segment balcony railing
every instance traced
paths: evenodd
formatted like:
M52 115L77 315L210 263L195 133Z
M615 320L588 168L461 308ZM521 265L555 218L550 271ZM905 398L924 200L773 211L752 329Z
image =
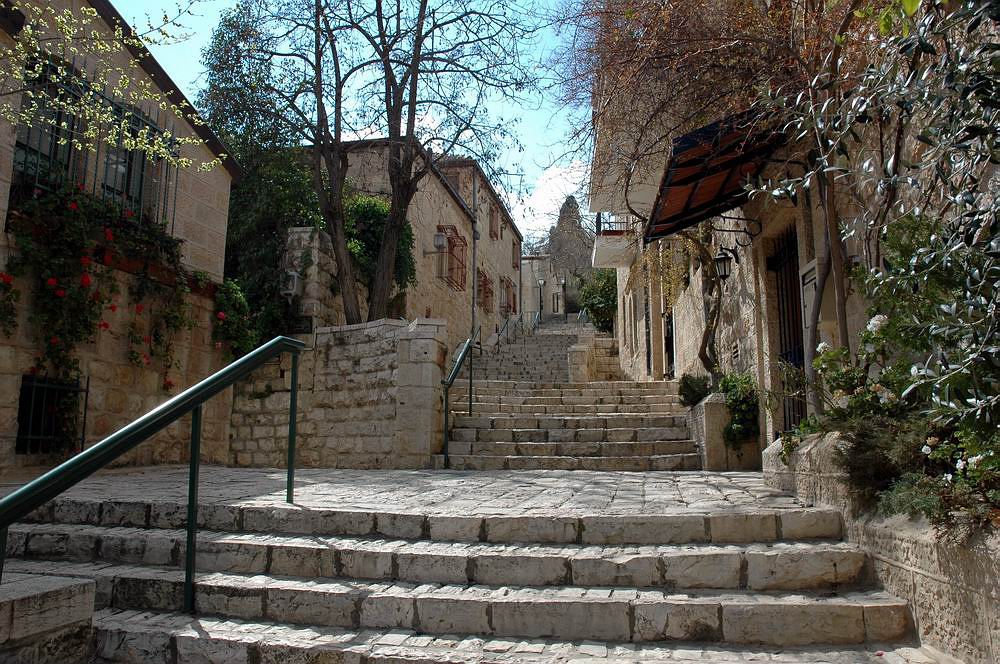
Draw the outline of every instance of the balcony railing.
M602 214L598 214L596 224L596 231L597 235L622 235L629 231L630 224L628 220L623 218L613 217L605 218Z

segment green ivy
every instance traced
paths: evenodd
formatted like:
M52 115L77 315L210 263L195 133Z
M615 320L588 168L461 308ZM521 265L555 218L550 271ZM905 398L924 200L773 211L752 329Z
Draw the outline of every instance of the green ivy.
M590 319L598 330L609 333L613 331L614 317L617 310L617 279L615 269L595 269L585 280L580 289L580 306L587 310Z
M213 329L212 338L218 344L224 345L230 357L239 357L256 348L259 342L259 334L252 322L249 306L242 290L237 282L227 279L218 287L215 297L215 312L213 318Z
M370 290L375 276L377 256L381 247L384 227L390 211L390 203L382 197L353 193L345 201L345 229L348 240L348 248L354 258L357 279ZM401 292L416 284L416 266L413 254L414 238L411 224L405 223L398 243L394 272L394 282Z
M746 372L726 374L720 381L719 389L725 396L727 407L730 413L730 420L723 431L724 441L732 447L738 448L746 441L755 438L759 435L759 398L753 374Z

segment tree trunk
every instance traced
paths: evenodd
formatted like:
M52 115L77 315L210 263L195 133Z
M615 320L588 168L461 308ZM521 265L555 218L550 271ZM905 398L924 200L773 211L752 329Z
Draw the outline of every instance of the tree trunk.
M807 337L805 347L804 368L806 380L807 401L817 415L824 411L824 405L820 395L816 372L813 363L819 338L818 328L823 298L830 271L831 254L830 243L824 239L822 269L817 272L816 279L816 289L814 294Z
M721 281L715 268L714 258L708 248L701 240L689 231L680 231L680 235L692 243L699 255L702 265L702 288L705 325L699 347L699 358L705 370L711 377L713 388L717 387L721 379L722 375L720 370L716 339L719 319L721 314L721 298L722 292Z
M384 227L381 245L376 261L376 267L369 298L368 320L371 321L386 317L388 313L388 304L395 276L395 265L399 241L402 231L408 206L399 207L393 195L393 203Z
M834 279L835 299L839 341L840 345L848 350L849 355L853 356L851 352L846 306L847 301L846 286L846 273L843 246L839 226L839 216L837 215L834 183L830 179L825 186L824 202L823 206L827 233L827 240L830 251L830 263Z

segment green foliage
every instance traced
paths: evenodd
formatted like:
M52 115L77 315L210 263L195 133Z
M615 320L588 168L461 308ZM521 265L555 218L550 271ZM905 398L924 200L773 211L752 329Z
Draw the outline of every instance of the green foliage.
M383 232L390 210L389 202L381 197L355 193L345 199L345 229L348 239L348 248L355 261L356 276L360 282L370 289L375 278L377 257L381 246ZM394 282L401 291L416 283L416 266L413 254L414 240L412 228L408 222L404 225L398 244L394 272Z
M896 1L879 13L863 11L859 19L876 19L884 40L866 54L864 70L851 70L848 62L836 78L817 76L808 91L771 95L760 104L780 116L786 134L811 143L805 155L805 174L796 166L786 178L759 187L790 199L813 186L826 191L835 186L864 195L867 204L852 210L836 210L856 238L862 238L864 268L853 276L871 304L870 321L852 357L846 349L820 348L815 365L822 382L817 386L827 406L820 426L847 432L849 444L842 461L858 491L880 501L883 509L919 510L941 525L1000 523L1000 437L1000 320L995 307L1000 298L1000 197L993 195L1000 123L1000 78L995 33L1000 14L993 2L928 2L923 12L915 0Z
M257 330L253 324L248 303L238 283L227 278L218 288L215 297L215 308L212 337L214 341L226 345L230 357L239 357L255 349L260 340Z
M694 406L703 400L711 391L711 378L707 376L688 374L683 374L680 379L679 384L679 395L681 404L688 407Z
M727 444L738 449L746 441L759 436L759 399L754 378L752 374L748 372L728 374L721 379L719 386L720 391L725 395L726 403L730 413L730 421L723 430L724 439Z
M189 276L181 261L180 241L169 234L164 226L145 220L140 224L131 211L85 192L82 187L69 187L47 193L39 190L16 211L12 225L17 248L8 261L7 274L0 277L0 325L8 335L13 332L16 322L13 309L1 303L13 303L19 296L13 277L24 278L32 289L30 320L40 347L32 372L50 373L57 380L74 380L79 374L79 360L73 356L75 348L111 328L106 315L117 311L119 290L114 268L121 266L137 273L130 291L128 332L130 362L146 366L158 359L164 372L164 389L172 387L168 372L174 367L173 340L176 333L191 326L188 280Z
M614 319L617 308L617 277L614 269L596 269L585 279L580 289L580 306L586 309L591 321L598 330L605 332L613 332Z

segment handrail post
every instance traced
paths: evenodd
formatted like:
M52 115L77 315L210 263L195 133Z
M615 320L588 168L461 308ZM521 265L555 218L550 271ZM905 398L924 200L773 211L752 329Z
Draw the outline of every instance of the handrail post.
M291 381L289 415L287 457L287 475L286 502L290 504L294 502L294 485L297 429L297 392L299 352L292 352L291 365Z
M194 573L195 575L199 477L200 465L200 454L202 419L202 405L198 404L192 411L191 436L187 518L187 534L185 564L184 603L184 611L192 615L195 611Z
M7 538L8 529L5 527L0 528L0 581L2 581L4 564L6 552Z
M444 387L444 431L443 446L444 466L445 470L450 468L450 462L449 449L450 445L449 434L449 411L450 407L449 402L449 394L450 386L446 383Z

